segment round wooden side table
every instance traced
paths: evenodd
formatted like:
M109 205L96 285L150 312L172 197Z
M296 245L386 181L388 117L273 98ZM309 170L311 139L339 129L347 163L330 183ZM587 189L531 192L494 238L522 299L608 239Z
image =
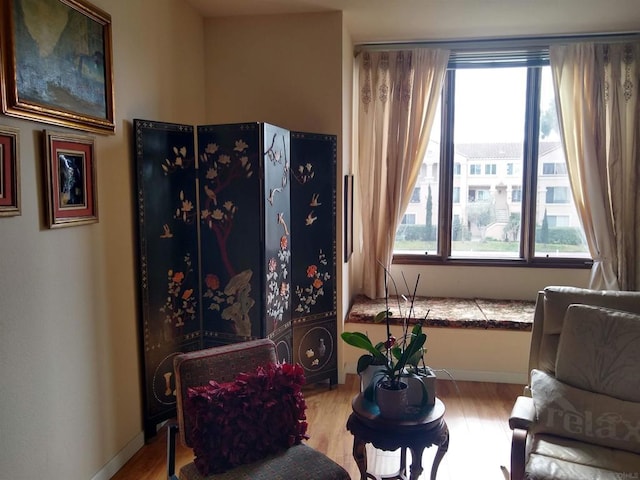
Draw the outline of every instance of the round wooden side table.
M387 451L394 451L401 448L401 462L399 470L396 474L381 479L418 480L423 471L422 462L422 456L424 449L436 444L438 448L432 465L430 479L435 480L439 464L448 449L449 439L449 433L447 425L444 419L445 407L442 401L437 398L433 407L423 413L419 413L402 420L391 420L381 417L377 405L365 399L362 394L358 394L352 401L353 413L348 417L347 428L354 436L353 455L359 469L361 480L381 480L380 477L367 472L366 444L371 443L375 448ZM411 453L410 477L407 477L406 452L407 448Z

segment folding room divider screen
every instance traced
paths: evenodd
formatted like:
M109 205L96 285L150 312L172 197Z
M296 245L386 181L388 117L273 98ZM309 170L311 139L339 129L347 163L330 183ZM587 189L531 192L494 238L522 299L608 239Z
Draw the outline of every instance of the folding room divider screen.
M147 439L155 434L158 423L175 415L175 387L172 361L177 353L264 337L274 339L280 360L302 364L308 381L328 380L337 384L336 320L336 136L292 131L265 123L194 126L135 119L133 123L137 177L139 304L145 433Z

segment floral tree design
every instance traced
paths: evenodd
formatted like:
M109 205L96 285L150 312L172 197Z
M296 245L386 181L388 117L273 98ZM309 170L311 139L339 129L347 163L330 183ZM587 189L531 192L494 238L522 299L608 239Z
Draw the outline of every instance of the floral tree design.
M311 307L316 304L318 297L324 296L324 284L331 279L331 275L328 270L328 264L326 256L321 249L318 256L318 264L313 264L308 266L306 272L309 283L305 286L301 285L296 286L296 294L298 301L295 311L301 313L311 313Z
M188 151L186 146L177 147L173 146L171 150L173 154L173 158L166 158L160 165L164 175L167 176L179 171L191 168L194 164L194 159L187 156ZM179 194L179 205L176 209L173 218L188 224L193 224L196 219L196 213L194 207L194 200L188 198L182 189ZM169 223L165 223L160 237L166 239L174 237Z
M228 273L232 278L235 274L234 268L230 261L227 246L228 239L232 230L234 217L237 212L237 206L230 200L223 200L224 190L238 180L244 178L250 178L253 174L252 166L247 152L248 144L241 139L236 141L232 154L219 153L220 148L217 144L211 143L206 146L204 151L200 156L200 166L205 172L205 181L203 188L205 195L201 212L201 222L215 234L220 250L221 259Z
M175 211L174 218L182 221L186 224L192 224L196 219L196 212L194 206L194 202L186 197L185 193L181 190L179 195L180 205Z
M297 169L292 170L292 175L299 184L303 185L314 178L315 174L313 170L313 166L311 163L307 163L304 165L299 165Z
M159 310L165 314L165 323L173 326L177 328L185 326L185 322L192 321L196 318L197 299L194 295L194 288L187 288L187 279L193 272L192 263L189 253L183 258L185 267L182 271L167 270L167 277L168 282L167 293L167 297L165 303Z
M217 143L208 143L200 157L200 168L205 172L203 186L204 194L200 213L202 224L215 234L222 264L226 273L225 277L230 279L226 286L221 288L220 274L210 273L205 276L206 289L203 296L211 301L208 309L220 312L221 318L229 324L229 330L241 336L247 337L251 336L251 324L249 312L256 302L251 298L251 279L253 274L250 269L237 273L229 257L228 246L229 237L233 229L234 218L238 211L237 205L230 199L224 198L225 190L239 180L252 177L253 171L248 152L249 146L243 139L234 141L234 147L231 153L223 152Z
M194 162L193 158L187 158L187 150L186 146L178 147L175 146L171 148L174 155L173 159L166 158L161 165L164 175L170 174L178 170L190 168Z
M289 269L291 255L288 238L290 234L284 212L279 212L276 216L277 222L283 229L283 234L280 239L280 246L276 254L277 258L272 258L268 260L265 279L267 292L266 305L267 320L271 322L272 332L276 329L283 318L285 312L289 310L290 294ZM270 186L267 199L271 206L275 205L274 200L276 194L286 190L288 183L290 164L286 154L287 150L284 136L276 133L272 138L271 145L265 150L264 155L266 161L270 162L273 168L282 169L282 174L280 184Z
M290 293L290 288L288 266L290 262L291 253L288 247L288 238L286 234L281 236L280 243L280 247L277 253L277 259L272 257L268 261L266 277L267 285L267 316L271 320L273 331L277 328L279 322L281 322L289 303Z
M272 140L271 146L265 151L264 156L274 165L282 165L283 169L280 186L275 188L271 188L270 202L272 203L273 197L273 192L276 190L281 191L288 183L290 165L286 156L286 146L284 136L282 138L282 150L276 149L276 140L278 135L274 133Z

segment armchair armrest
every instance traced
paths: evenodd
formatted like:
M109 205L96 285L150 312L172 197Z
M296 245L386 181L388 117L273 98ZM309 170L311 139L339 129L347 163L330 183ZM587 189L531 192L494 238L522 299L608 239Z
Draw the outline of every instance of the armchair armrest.
M513 430L511 450L511 480L523 480L525 477L526 451L527 434L529 428L535 419L535 409L533 399L529 397L521 396L516 399L509 420L509 427Z
M519 396L515 401L509 420L509 425L512 430L519 429L528 430L535 419L535 409L532 397Z

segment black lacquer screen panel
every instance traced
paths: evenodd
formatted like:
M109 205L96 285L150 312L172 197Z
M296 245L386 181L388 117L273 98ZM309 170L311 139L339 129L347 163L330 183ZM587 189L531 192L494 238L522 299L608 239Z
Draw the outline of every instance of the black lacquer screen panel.
M261 337L272 338L284 328L290 329L290 260L289 203L290 199L289 176L289 131L267 124L250 124L209 125L198 128L199 166L204 333L206 345L223 344Z
M134 126L137 182L139 292L139 305L145 421L145 433L173 414L176 401L173 374L173 357L177 352L202 349L198 259L198 230L195 199L196 189L196 168L193 138L193 127L156 122L135 121Z
M331 383L337 383L336 332L335 201L336 136L296 133L265 123L193 126L134 119L139 235L139 284L145 436L154 436L157 423L176 414L172 361L176 353L268 336L276 343L279 360L302 363L308 382L329 378Z
M336 314L337 303L336 274L336 174L337 136L300 132L291 132L291 217L292 244L292 315L294 330L294 361L302 365L308 382L329 378L331 383L337 383L337 335Z

